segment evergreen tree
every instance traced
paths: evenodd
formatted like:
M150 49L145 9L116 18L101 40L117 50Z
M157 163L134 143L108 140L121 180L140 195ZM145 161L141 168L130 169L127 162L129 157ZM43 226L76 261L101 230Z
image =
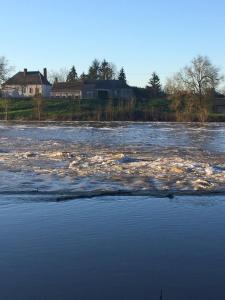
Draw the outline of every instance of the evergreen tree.
M96 58L92 63L92 64L89 68L88 75L88 79L93 80L97 80L99 79L100 67L100 63Z
M115 66L112 64L108 62L104 59L101 64L100 67L100 79L103 80L111 80L115 78Z
M108 78L109 67L109 63L104 59L101 64L100 69L100 79L103 80L107 80Z
M118 80L119 80L126 84L126 76L123 66L119 73Z
M155 73L157 72L153 72L151 77L149 81L149 86L148 84L147 88L151 96L160 96L162 92L160 80L159 76Z
M69 73L68 73L66 81L69 82L70 82L74 81L78 79L78 76L76 70L74 66L72 66L72 67Z
M83 72L80 76L80 80L85 80L89 79L89 76Z

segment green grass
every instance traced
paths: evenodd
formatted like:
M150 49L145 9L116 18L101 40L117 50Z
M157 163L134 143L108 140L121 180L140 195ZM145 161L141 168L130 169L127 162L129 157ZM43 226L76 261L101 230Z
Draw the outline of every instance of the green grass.
M156 99L151 99L143 101L124 101L116 99L110 100L99 99L91 100L57 99L0 99L0 119L5 120L5 105L7 102L8 110L8 120L30 120L34 121L39 119L38 115L38 103L40 107L41 120L64 120L93 121L174 121L174 116L170 109L170 102L165 98L160 98ZM225 121L225 114L210 114L209 121Z

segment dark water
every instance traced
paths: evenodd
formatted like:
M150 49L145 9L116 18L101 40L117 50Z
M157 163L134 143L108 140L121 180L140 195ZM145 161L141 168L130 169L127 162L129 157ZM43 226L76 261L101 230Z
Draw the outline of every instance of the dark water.
M177 299L225 299L225 288L224 284L225 274L225 236L224 232L225 224L225 199L221 197L191 197L170 199L117 197L111 198L86 199L60 203L52 203L40 202L29 199L6 199L0 203L0 243L1 247L0 256L0 298L5 300L10 299L147 299L159 299L161 289L163 289L164 299L172 300Z
M161 289L163 294L163 299L174 300L209 300L225 299L225 197L212 194L218 188L223 191L225 184L225 124L192 124L127 123L40 123L38 124L0 124L0 299L6 300L73 299L96 299L101 300L108 299L125 300L160 299ZM190 188L199 188L199 184L211 184L210 196L176 196L172 199L143 196L117 196L116 192L128 187L132 191L141 192L151 190L150 179L163 189L167 186L183 190L188 183ZM97 194L100 189L112 190L115 196L87 198L56 202L58 190L69 193L78 192L89 195L90 191ZM175 174L169 173L174 164L178 169ZM69 169L70 163L74 163L74 167ZM119 159L121 153L126 155Z

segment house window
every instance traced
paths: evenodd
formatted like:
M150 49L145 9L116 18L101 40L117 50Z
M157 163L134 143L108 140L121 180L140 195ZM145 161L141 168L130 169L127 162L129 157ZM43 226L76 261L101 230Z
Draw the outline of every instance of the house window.
M33 88L30 88L29 91L30 94L34 93L33 92Z

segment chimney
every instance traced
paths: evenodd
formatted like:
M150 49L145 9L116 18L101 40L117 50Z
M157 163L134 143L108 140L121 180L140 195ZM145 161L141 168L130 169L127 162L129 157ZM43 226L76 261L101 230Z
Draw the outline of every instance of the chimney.
M55 79L54 83L58 83L58 78L56 76Z
M24 76L28 75L27 74L27 69L25 67L24 72Z
M44 68L43 71L44 78L47 80L47 68Z

